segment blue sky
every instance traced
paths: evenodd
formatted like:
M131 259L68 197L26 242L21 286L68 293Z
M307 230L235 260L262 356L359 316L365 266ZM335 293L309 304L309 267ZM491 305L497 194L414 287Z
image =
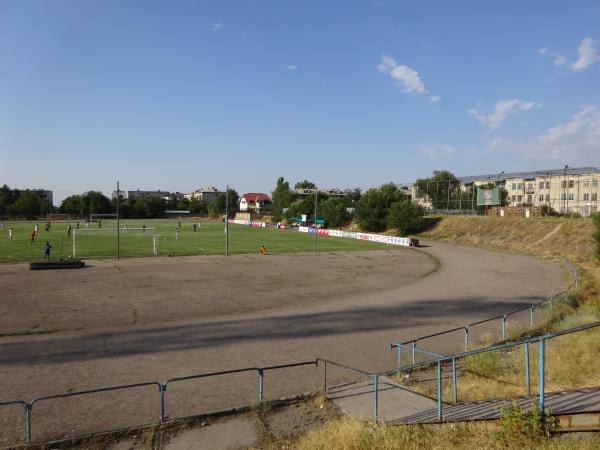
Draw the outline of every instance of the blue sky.
M3 0L0 4L0 183L20 188L47 188L55 191L55 202L70 194L92 189L109 193L118 179L124 189L160 189L187 192L202 186L229 184L241 191L271 191L278 176L294 181L307 178L324 187L371 187L388 181L409 182L443 168L461 175L600 164L600 3L596 1L387 1L222 1L44 0Z

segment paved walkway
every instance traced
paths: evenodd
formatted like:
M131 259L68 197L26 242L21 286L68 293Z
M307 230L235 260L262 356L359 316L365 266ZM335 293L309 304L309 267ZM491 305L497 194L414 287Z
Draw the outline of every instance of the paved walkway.
M386 377L380 376L378 384L378 419L389 421L410 415L415 415L429 410L435 407L436 402L429 398L409 390ZM375 414L375 387L373 377L358 382L335 387L328 390L327 397L331 400L346 414L352 416L373 419Z
M600 412L600 387L565 391L546 394L545 403L546 408L556 415L595 412ZM501 409L513 400L490 400L492 401L463 402L455 404L445 404L443 408L443 420L447 422L454 421L482 420L497 419L501 417ZM432 409L408 415L392 422L394 423L432 423L437 422L437 409ZM525 396L514 399L523 410L529 410L533 401L539 397L535 396L529 397Z

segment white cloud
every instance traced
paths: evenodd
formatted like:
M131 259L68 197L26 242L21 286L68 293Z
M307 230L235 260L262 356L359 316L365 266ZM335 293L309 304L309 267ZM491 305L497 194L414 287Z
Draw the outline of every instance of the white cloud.
M212 32L216 32L220 30L224 27L224 25L223 23L218 21L212 25Z
M289 65L286 67L290 70L296 70L297 68L297 66L295 65Z
M455 149L453 146L445 144L433 144L424 146L419 150L421 154L433 161L435 161L443 157L451 156L455 153Z
M387 55L382 55L381 59L381 63L376 66L377 70L381 73L389 74L392 79L396 81L402 86L403 92L410 94L429 94L429 92L426 88L417 71L406 65L400 65L391 57ZM441 97L433 95L429 99L434 103L440 101Z
M576 62L572 64L571 68L575 71L579 71L583 70L597 62L600 61L600 57L597 51L596 46L598 42L592 40L589 36L588 38L583 39L578 49L579 58Z
M578 59L574 63L570 63L569 59L562 55L553 52L546 47L538 49L539 54L552 57L554 65L558 67L568 65L571 70L576 72L581 71L600 61L600 56L597 49L598 41L593 41L591 37L589 37L582 40L578 48Z
M548 159L567 161L571 163L588 163L592 159L598 159L600 144L600 111L597 106L589 105L582 105L577 113L573 115L570 121L558 124L550 128L543 133L531 139L515 140L500 138L491 141L487 148L491 150L512 151L521 154L524 158Z
M537 104L534 102L529 102L523 101L517 98L502 100L497 102L492 113L488 115L481 114L476 107L467 112L491 130L497 129L506 119L509 115L517 112L518 111L527 111L541 106L541 104Z

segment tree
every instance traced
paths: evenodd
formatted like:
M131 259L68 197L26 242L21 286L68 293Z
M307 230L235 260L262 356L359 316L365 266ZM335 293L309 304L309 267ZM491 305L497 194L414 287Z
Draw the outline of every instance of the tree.
M136 202L140 217L145 218L155 218L160 217L164 213L165 207L165 200L160 197L156 196L149 196L151 195L138 198Z
M306 180L296 182L294 188L298 190L314 189L316 188L316 184L312 182L305 179Z
M368 231L382 231L386 229L387 223L388 210L393 203L403 200L403 195L393 183L383 184L380 188L369 189L366 193L362 195L360 199L356 204L356 215L359 225L364 229Z
M62 202L59 208L60 212L65 214L69 214L77 216L82 216L83 204L82 197L79 195L72 195L65 198Z
M233 189L228 189L228 210L229 218L233 218L238 210L239 208L239 197L237 192ZM217 214L225 214L226 210L226 193L221 193L216 196L216 199L214 205L214 209Z
M280 221L283 216L283 209L289 207L294 199L292 192L290 191L289 182L285 181L283 177L279 177L277 181L276 189L272 192L273 208L273 217L276 221Z
M600 259L600 213L596 213L592 214L592 219L595 226L595 229L593 233L593 237L596 242L596 257Z
M336 228L343 226L348 220L349 216L347 210L350 201L344 197L332 197L320 204L320 214L327 220L329 227Z
M387 219L388 228L397 228L400 236L418 232L422 229L424 221L423 218L425 211L420 205L409 200L404 200L394 203L390 206Z
M8 213L12 216L17 216L30 218L34 218L50 211L52 206L48 200L43 197L37 192L27 190L20 194L18 198L12 204L8 206Z

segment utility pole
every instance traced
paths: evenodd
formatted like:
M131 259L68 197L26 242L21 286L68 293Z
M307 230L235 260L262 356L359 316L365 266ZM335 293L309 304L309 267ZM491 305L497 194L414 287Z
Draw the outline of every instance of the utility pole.
M117 226L117 260L121 259L120 258L120 225L119 214L120 194L120 190L119 181L117 181L117 200L116 204Z
M227 257L229 253L228 246L228 208L229 188L227 184L226 189L226 194L225 199L226 203L225 220L225 254Z

